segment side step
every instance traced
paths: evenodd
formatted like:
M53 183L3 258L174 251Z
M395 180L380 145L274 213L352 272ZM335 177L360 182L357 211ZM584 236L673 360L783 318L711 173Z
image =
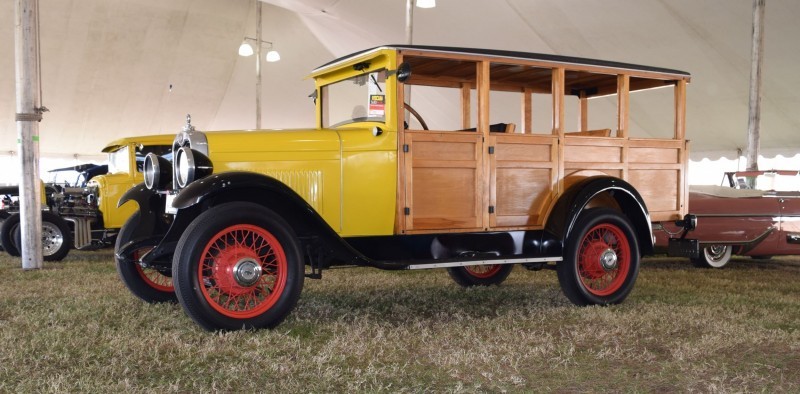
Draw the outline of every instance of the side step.
M525 258L511 259L494 259L480 260L462 261L439 263L408 265L406 269L412 270L419 269L423 269L446 268L467 266L484 265L515 264L530 263L535 263L558 262L564 259L560 257Z

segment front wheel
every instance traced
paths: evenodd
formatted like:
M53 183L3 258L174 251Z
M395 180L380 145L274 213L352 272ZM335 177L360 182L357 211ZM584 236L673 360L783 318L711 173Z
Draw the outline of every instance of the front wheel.
M140 213L136 212L127 220L118 233L115 245L115 257L116 267L119 277L132 294L144 301L150 303L177 302L171 274L157 270L151 267L143 268L138 262L140 257L153 248L153 246L142 247L134 251L132 256L121 256L117 254L124 245L131 241L135 227L139 222Z
M614 210L603 208L595 208L583 212L577 221L565 244L563 261L558 264L557 271L560 284L564 293L571 302L579 306L616 304L623 301L633 288L638 272L640 258L638 244L632 226L626 217Z
M448 268L448 273L456 283L464 287L498 285L506 280L513 268L513 265L506 264L502 265L496 264L494 265L479 265L460 267Z
M730 260L732 253L732 246L728 245L710 245L704 247L698 258L691 259L694 266L701 268L723 268Z
M206 330L225 330L271 328L277 326L294 308L301 292L304 279L304 265L297 239L291 226L281 217L272 211L257 204L235 202L220 205L212 208L199 215L186 229L178 242L173 259L173 270L176 292L179 301L187 315Z
M42 211L42 233L43 261L61 261L66 257L72 247L72 238L69 226L63 218L51 212Z
M18 244L16 241L15 236L19 231L19 227L21 218L19 213L15 213L5 219L0 226L0 243L5 251L10 255L14 257L18 257L21 255Z

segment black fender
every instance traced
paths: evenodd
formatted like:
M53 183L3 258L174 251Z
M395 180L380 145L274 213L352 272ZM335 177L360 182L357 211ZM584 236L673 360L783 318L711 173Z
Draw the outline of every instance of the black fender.
M181 190L172 202L172 207L178 209L177 219L188 216L195 216L210 207L229 202L252 202L268 208L280 215L292 226L305 248L313 247L315 251L305 250L306 255L318 255L350 264L363 265L373 264L367 258L347 244L325 221L314 208L292 189L277 179L266 175L249 172L232 171L214 174L194 182ZM166 238L175 238L175 234L179 235L191 221L175 220ZM193 212L191 215L185 212Z
M165 206L165 196L147 188L143 182L136 185L124 193L118 202L117 207L121 207L124 204L134 200L139 206L138 222L128 224L135 227L131 234L130 241L120 247L120 249L114 252L121 257L127 256L131 252L145 245L155 245L163 236L169 227L163 217Z
M604 193L611 197L621 209L623 214L627 216L634 228L641 253L645 255L653 253L653 237L649 212L643 199L633 186L625 181L618 178L601 176L594 176L582 180L571 186L557 201L547 219L545 230L564 241L568 238L582 210L595 198Z

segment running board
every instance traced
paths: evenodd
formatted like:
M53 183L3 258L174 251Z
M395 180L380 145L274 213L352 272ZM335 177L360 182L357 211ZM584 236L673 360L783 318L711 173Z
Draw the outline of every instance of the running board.
M531 258L484 260L479 260L455 262L437 263L426 264L408 265L406 269L412 270L419 269L423 269L446 268L467 266L482 265L518 264L531 263L535 263L558 262L564 259L561 257L545 257L543 258Z

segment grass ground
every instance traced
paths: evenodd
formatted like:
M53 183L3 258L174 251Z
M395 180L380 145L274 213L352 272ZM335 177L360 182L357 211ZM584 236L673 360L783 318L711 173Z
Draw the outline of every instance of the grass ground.
M370 269L327 270L322 281L307 280L298 307L281 326L271 331L219 333L202 332L176 305L147 305L134 298L117 278L110 251L72 252L63 263L48 263L43 270L21 271L19 261L2 252L0 273L0 392L505 392L690 392L800 392L800 257L779 258L766 262L738 258L723 270L696 270L687 262L661 258L645 259L635 289L625 303L616 307L573 307L560 292L554 271L529 272L517 266L506 283L498 287L463 289L450 280L445 271L387 272Z

